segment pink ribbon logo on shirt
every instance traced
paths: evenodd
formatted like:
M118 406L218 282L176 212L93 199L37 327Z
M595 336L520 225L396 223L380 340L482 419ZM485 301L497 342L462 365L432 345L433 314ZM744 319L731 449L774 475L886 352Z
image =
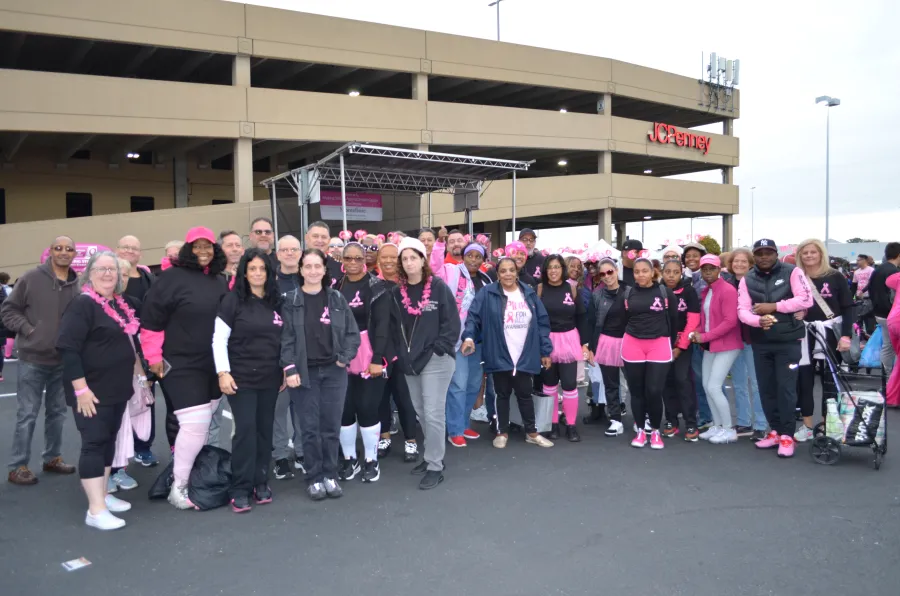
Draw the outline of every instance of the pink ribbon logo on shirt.
M564 299L562 303L565 305L569 305L570 306L574 305L574 301L572 299L571 294L567 292Z
M820 294L823 297L832 297L832 294L829 287L829 283L825 282L827 283L824 283L821 291Z
M663 311L664 309L660 297L656 297L650 307L650 310L657 311Z
M319 321L326 325L330 325L331 322L329 314L329 307L324 307L323 313L322 314Z
M274 317L273 324L279 326L279 327L283 326L283 322L278 312L274 312Z
M678 307L679 312L683 312L687 310L687 306L686 303L683 298L679 298L679 302Z
M360 296L360 292L356 291L354 298L348 303L351 308L358 308L364 306Z

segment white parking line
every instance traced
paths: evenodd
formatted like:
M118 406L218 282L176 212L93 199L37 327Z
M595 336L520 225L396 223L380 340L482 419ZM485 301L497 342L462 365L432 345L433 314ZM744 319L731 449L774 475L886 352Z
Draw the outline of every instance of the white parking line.
M8 394L0 394L0 398L2 398L13 397L17 395L16 393L10 393Z

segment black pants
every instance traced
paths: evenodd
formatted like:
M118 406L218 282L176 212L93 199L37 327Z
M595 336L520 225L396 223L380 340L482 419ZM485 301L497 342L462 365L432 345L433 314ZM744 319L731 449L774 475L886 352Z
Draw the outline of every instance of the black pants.
M534 375L528 373L518 372L514 375L512 371L493 372L494 383L496 398L495 406L499 424L499 434L505 434L509 433L509 417L511 393L515 392L525 432L531 434L536 432L535 414L532 393Z
M624 362L624 369L631 395L632 407L632 414L638 427L642 427L645 419L648 415L651 429L658 430L662 421L663 409L663 394L668 373L672 364L668 362Z
M175 442L180 426L177 418L175 414L175 409L170 396L166 389L164 388L162 383L157 383L162 393L166 407L165 424L165 428L167 440L171 448L174 447Z
M340 446L339 437L344 401L346 395L348 375L345 368L333 364L319 367L311 366L308 371L308 377L299 388L290 388L290 396L298 415L301 429L307 484L321 482L326 478L337 479L338 454Z
M681 414L687 427L697 426L697 410L698 406L695 389L692 381L691 368L692 363L690 350L684 350L679 357L674 360L669 369L664 393L665 411L666 420L676 426L678 425L678 415Z
M401 427L406 441L415 441L417 436L416 415L404 374L397 368L395 364L391 364L389 368L389 377L383 389L379 410L382 432L387 432L391 426L392 413L391 400L392 396L398 412Z
M235 433L232 443L232 456L231 461L232 475L231 494L232 498L244 495L249 496L253 488L267 483L274 422L275 406L278 395L278 386L267 389L238 389L235 395L227 396L233 414Z
M348 375L347 389L341 422L341 426L349 426L356 422L363 428L374 426L380 422L380 406L387 381L382 375L376 378L365 379L358 375ZM388 430L391 422L388 422Z
M812 358L813 351L816 347L816 340L810 331L808 337L809 356L811 364L798 367L798 403L803 417L813 417L815 407L814 392L816 369L817 363L822 365L821 381L823 390L822 399L822 416L825 412L825 401L829 398L837 398L837 392L832 373L827 363L823 360L816 360ZM825 330L825 339L832 353L837 355L837 339L832 330Z
M103 477L106 467L111 467L115 453L117 435L127 406L127 402L108 405L95 404L96 414L89 418L78 413L77 407L73 407L74 418L76 427L80 433L82 442L78 468L81 479L89 479Z
M149 406L151 428L149 437L147 441L142 440L134 433L134 450L136 454L138 453L151 451L155 438L155 403Z
M553 387L557 385L561 385L563 391L572 391L577 389L577 362L569 363L553 363L549 369L543 369L540 376L542 385Z
M599 365L601 373L603 379L607 413L609 419L621 422L621 405L620 382L620 368L618 367L603 365Z
M758 343L753 345L754 362L762 406L770 427L780 435L792 436L796 430L795 419L799 370L798 364L801 356L801 348L799 340L780 343Z

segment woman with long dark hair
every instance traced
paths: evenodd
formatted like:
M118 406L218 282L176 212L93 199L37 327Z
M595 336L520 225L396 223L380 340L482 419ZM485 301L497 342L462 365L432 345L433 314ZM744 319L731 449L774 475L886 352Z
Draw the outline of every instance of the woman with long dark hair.
M607 416L609 420L609 426L605 432L605 436L614 437L624 433L624 427L621 421L624 409L620 393L620 374L624 363L622 359L622 341L627 321L625 309L625 286L620 284L618 268L616 262L610 258L603 258L597 264L596 269L604 285L593 292L589 313L589 320L592 326L590 349L594 356L594 363L599 366L603 382ZM584 422L596 423L603 419L602 414L600 384L596 383L593 388L595 402L592 408L592 415Z
M455 345L459 337L460 323L453 294L444 282L432 274L426 259L426 247L418 240L407 237L402 240L399 247L400 264L398 285L391 290L392 302L392 329L399 358L399 366L406 378L412 401L422 426L425 439L424 461L413 469L412 474L424 474L418 488L425 490L434 488L443 481L446 423L446 402L449 385L455 369Z
M283 324L280 314L281 298L272 261L262 249L252 248L243 253L234 277L234 291L225 294L219 306L212 343L220 391L227 396L234 419L235 433L232 442L232 467L231 504L234 512L239 513L251 510L251 495L258 505L272 502L272 493L268 484L268 476L276 401L284 377L278 362Z
M356 356L360 343L360 336L355 319L341 293L331 287L331 280L326 267L326 256L320 249L309 248L303 251L300 262L302 286L288 295L283 306L283 330L281 340L281 360L292 401L300 420L306 468L307 495L314 501L342 496L343 492L338 482L338 454L340 443L341 419L348 381L346 369Z
M697 407L696 394L691 377L691 349L700 350L700 346L691 346L690 335L698 326L700 319L700 305L698 296L692 286L691 279L684 276L681 260L669 258L663 265L662 274L664 285L673 292L677 301L677 314L675 319L676 341L673 350L673 363L668 374L664 396L666 421L662 432L665 437L676 436L679 431L678 416L680 412L685 424L685 441L696 442L700 436L697 427Z
M583 362L589 354L589 321L583 300L577 295L575 285L567 282L568 275L565 262L560 254L551 254L544 261L541 276L541 282L538 286L537 293L549 317L550 337L553 350L550 355L551 365L540 372L544 395L550 396L555 400L561 385L563 413L566 424L566 437L571 442L577 442L581 440L577 430L578 396L577 378L579 362ZM550 439L559 438L559 410L554 403Z
M211 343L220 299L227 290L227 282L221 274L225 267L226 258L212 231L203 227L195 227L188 231L185 241L171 267L161 273L146 295L142 310L141 343L151 370L161 381L164 391L171 399L179 427L174 446L173 484L168 499L171 504L180 510L194 507L188 497L188 480L194 461L207 440L210 423L221 398Z
M550 341L550 324L547 312L534 290L519 280L516 261L509 257L502 257L497 267L499 281L484 288L476 297L469 311L463 336L462 352L466 355L474 354L476 340L481 339L485 373L493 375L496 394L496 409L499 431L493 442L494 448L505 448L508 444L510 400L514 391L526 434L526 442L547 448L554 444L537 432L532 392L534 376L551 366L552 345Z
M626 378L631 395L633 417L637 426L636 436L631 443L632 447L643 448L647 443L646 431L639 424L648 417L651 430L650 443L652 449L664 449L660 430L663 408L663 394L668 373L672 360L672 347L676 337L677 299L670 289L653 282L654 272L652 262L642 257L635 260L633 270L635 285L626 289L625 298L626 327L622 342L622 356Z
M337 287L345 299L358 327L360 336L360 346L355 357L347 367L348 382L341 423L340 439L343 455L339 472L341 480L350 480L362 472L362 482L376 482L380 477L380 468L378 462L378 446L381 427L379 408L386 382L387 363L394 358L390 337L390 302L385 282L367 273L365 261L368 253L361 244L351 242L345 246L342 252L342 260L345 274ZM364 465L360 465L357 456L357 433L361 434L364 447Z

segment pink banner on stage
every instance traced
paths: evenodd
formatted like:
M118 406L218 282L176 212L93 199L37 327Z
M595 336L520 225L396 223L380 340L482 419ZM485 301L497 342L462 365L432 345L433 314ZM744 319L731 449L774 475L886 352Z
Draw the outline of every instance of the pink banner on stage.
M71 264L71 268L80 274L85 268L89 259L94 253L102 251L111 251L111 249L103 245L95 244L88 244L76 243L76 255ZM48 248L42 252L40 263L44 263L48 258L50 253Z
M383 221L383 204L382 195L368 193L346 192L347 221ZM341 193L337 191L322 191L320 195L320 206L322 219L336 221L341 221L343 217L341 206Z

